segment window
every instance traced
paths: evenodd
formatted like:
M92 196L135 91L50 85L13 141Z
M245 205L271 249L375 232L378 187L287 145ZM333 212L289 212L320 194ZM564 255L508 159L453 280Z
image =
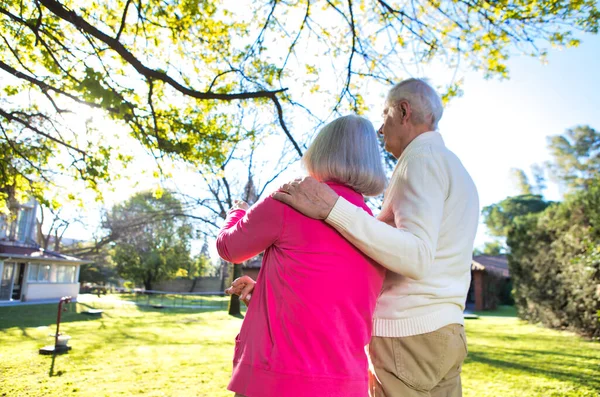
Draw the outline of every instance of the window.
M18 214L17 226L17 230L16 235L17 241L25 242L29 237L30 227L30 223L31 215L33 211L31 208L21 208Z
M65 265L58 265L57 268L57 282L60 283L74 283L75 279L75 272L76 268L75 266Z
M57 268L57 282L60 283L66 283L66 266L62 265L58 265Z
M28 281L37 281L39 266L38 264L30 264L29 266Z
M75 283L77 274L76 273L77 267L75 266L67 266L68 270L67 271L69 283Z
M39 265L39 268L37 281L40 282L50 282L50 274L52 266L50 265Z
M4 238L8 237L9 225L7 218L3 215L0 215L0 238Z
M57 265L29 264L28 282L67 283L75 283L76 279L77 267L72 265Z

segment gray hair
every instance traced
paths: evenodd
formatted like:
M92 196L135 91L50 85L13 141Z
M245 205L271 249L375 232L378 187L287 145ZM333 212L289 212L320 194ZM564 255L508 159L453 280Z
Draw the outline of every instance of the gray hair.
M394 86L389 92L386 99L386 106L394 105L403 100L410 102L412 113L412 117L415 123L429 123L433 129L437 129L438 125L443 113L443 106L441 98L435 90L431 86L426 79L421 79L411 78L402 81Z
M345 184L360 193L367 196L376 196L384 190L386 183L386 178L382 163L382 159L375 130L371 122L365 118L354 115L347 115L339 118L324 126L317 135L303 156L302 163L310 175L320 181L333 181Z

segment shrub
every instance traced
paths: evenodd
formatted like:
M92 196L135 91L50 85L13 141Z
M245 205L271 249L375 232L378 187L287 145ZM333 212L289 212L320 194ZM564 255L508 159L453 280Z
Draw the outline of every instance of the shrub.
M127 281L123 283L123 287L130 290L135 288L135 284L131 281Z
M564 202L553 204L541 213L527 215L516 218L509 232L507 241L510 251L508 256L515 302L520 317L533 322L540 322L547 326L555 328L570 328L593 337L600 337L600 323L598 319L600 300L597 291L600 284L600 184L597 180L588 190L579 192L567 198Z

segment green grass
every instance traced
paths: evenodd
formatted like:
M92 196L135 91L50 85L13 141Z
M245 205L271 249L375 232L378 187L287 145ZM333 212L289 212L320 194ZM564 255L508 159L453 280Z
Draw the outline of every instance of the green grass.
M102 318L91 318L81 313L89 307L82 304L71 305L60 328L72 337L70 344L73 348L68 354L54 357L38 355L38 348L53 341L48 335L55 328L56 305L0 307L0 396L95 396L208 396L212 397L231 396L225 389L229 379L234 338L242 321L227 315L225 311L201 311L186 309L157 309L115 304L101 298L92 305L105 310ZM600 392L600 344L584 340L571 333L548 330L508 317L483 317L466 322L470 353L463 370L463 384L465 397L556 396L598 396Z
M513 306L500 305L496 310L492 311L474 311L473 313L479 316L486 317L516 317L517 313L516 308Z
M463 369L463 387L465 396L480 397L508 397L537 396L541 397L566 396L600 396L600 343L586 340L572 333L547 329L526 323L515 318L502 317L502 310L499 317L484 317L474 320L467 320L466 326L469 354Z

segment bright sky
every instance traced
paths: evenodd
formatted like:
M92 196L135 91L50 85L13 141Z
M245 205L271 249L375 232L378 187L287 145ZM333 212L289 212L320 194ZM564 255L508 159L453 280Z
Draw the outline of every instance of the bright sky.
M506 197L517 193L508 173L512 167L522 168L529 173L531 164L542 163L550 159L545 137L563 133L566 129L581 124L587 124L596 129L600 128L600 38L596 36L584 36L582 45L578 48L550 51L547 65L541 64L539 60L528 58L515 58L509 64L511 78L507 81L487 81L476 75L469 75L465 77L464 96L451 102L440 123L440 129L448 147L456 153L471 174L478 188L481 207L497 202ZM558 200L562 197L556 184L549 183L545 195L547 199ZM486 237L485 228L482 224L478 231L476 247L491 238Z
M508 196L517 193L508 172L514 167L521 168L529 173L531 165L549 160L549 155L546 145L546 136L564 133L565 129L581 124L588 124L595 128L600 127L600 39L596 36L584 36L582 45L578 48L563 50L550 50L547 65L536 59L515 56L509 63L511 78L505 81L485 80L480 73L467 73L464 77L464 96L453 100L446 109L439 127L448 147L456 153L471 174L479 190L481 207L497 202ZM121 181L115 193L107 196L107 204L126 199L133 191L147 188L156 183L149 177L134 189L131 181ZM91 236L92 229L89 225L75 225L67 231L66 236ZM547 199L559 200L561 196L557 186L549 182L545 194ZM481 246L492 238L486 235L485 227L480 225L475 246ZM381 120L381 108L374 108L369 116L377 128ZM298 175L299 167L292 168L278 180L283 181ZM434 84L445 85L448 81L434 75L426 75ZM272 190L278 186L277 182L272 185ZM384 93L372 93L378 97ZM91 224L94 216L90 214Z

